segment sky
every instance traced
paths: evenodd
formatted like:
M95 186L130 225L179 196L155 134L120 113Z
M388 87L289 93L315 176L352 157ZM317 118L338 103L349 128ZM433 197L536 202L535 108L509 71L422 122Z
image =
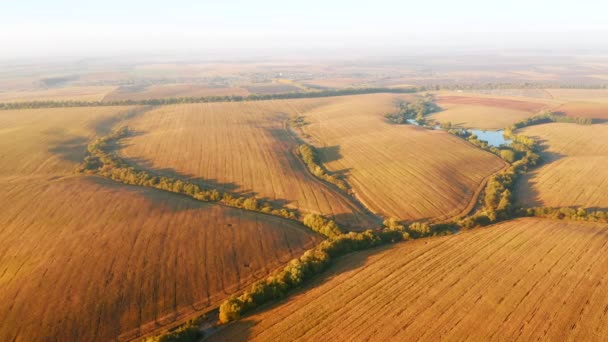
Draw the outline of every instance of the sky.
M336 0L277 1L273 0L239 1L224 0L208 1L106 0L102 1L72 0L37 1L27 0L6 0L0 7L0 58L31 56L107 55L136 52L165 51L247 50L380 49L459 47L496 48L572 45L608 47L608 1L594 0L442 0L399 1L387 0L350 1Z

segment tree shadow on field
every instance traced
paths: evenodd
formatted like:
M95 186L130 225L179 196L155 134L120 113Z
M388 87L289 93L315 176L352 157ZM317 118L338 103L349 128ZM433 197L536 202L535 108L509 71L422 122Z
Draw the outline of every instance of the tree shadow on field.
M316 148L323 163L326 163L336 161L342 159L343 157L340 150L341 149L339 145L334 145L336 146L332 146L320 147Z
M103 136L109 134L115 127L118 123L135 118L142 115L147 112L155 108L155 106L134 106L126 111L121 112L115 115L113 115L93 121L89 126L93 130L97 136Z
M337 214L333 216L333 219L342 227L349 231L363 231L369 229L379 228L382 224L382 219L374 214L367 212L366 208L358 208L360 212L343 213Z
M213 341L245 341L252 335L252 331L255 325L260 322L260 319L264 319L264 314L268 314L269 317L277 317L281 312L269 312L273 310L279 310L282 305L292 301L297 301L301 296L306 296L309 291L312 291L335 278L346 272L356 271L366 265L370 257L377 254L390 251L403 245L401 244L395 244L376 247L368 250L348 254L333 260L329 269L313 278L305 286L289 292L285 298L261 306L250 312L239 320L218 331L204 340ZM259 314L263 317L250 317ZM284 316L280 319L287 319Z
M50 143L47 151L52 154L57 156L63 160L75 163L80 163L84 159L88 142L87 137L77 136L64 136L62 133L57 136L50 139L53 141Z
M538 174L540 169L567 156L556 152L548 151L549 147L546 139L542 139L535 135L533 138L537 140L539 144L539 148L538 152L541 157L540 164L529 171L517 180L515 186L516 192L515 196L517 204L523 206L542 207L546 206L545 202L542 199L537 187L539 182L534 179Z

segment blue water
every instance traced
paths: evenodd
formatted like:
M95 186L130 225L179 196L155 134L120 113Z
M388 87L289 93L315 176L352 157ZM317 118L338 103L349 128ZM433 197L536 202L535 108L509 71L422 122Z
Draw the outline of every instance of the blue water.
M507 145L508 147L511 143L511 140L505 139L503 135L504 130L493 131L489 131L477 130L472 129L467 131L477 136L479 140L486 141L489 145L494 147L498 147L502 145Z
M471 129L467 129L468 132L476 135L479 140L485 141L491 146L495 147L499 147L503 145L509 146L512 141L504 138L503 134L505 130L490 131ZM412 119L407 119L406 122L413 125L420 126L420 125L416 120ZM441 129L439 125L431 127L426 125L425 127L431 128L436 130Z

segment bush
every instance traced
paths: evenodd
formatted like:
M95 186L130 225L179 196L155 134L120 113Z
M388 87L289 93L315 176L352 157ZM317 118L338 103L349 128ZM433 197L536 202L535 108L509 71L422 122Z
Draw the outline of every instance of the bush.
M308 227L317 232L329 238L333 238L338 236L343 233L341 230L335 222L335 221L327 219L317 214L306 214L303 219L303 224Z

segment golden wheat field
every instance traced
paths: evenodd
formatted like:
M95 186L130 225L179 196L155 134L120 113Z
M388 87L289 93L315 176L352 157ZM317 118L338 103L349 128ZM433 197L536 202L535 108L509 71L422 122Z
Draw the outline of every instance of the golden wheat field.
M528 341L533 340L561 341L566 340L608 340L608 298L605 291L608 265L608 224L531 219L518 219L483 229L479 229L453 236L414 241L388 248L351 255L338 261L331 272L291 298L227 326L209 339L218 341L333 340L411 341L464 340Z
M121 185L92 176L75 176L72 171L84 157L87 143L97 136L106 134L113 127L148 110L144 107L104 107L100 108L70 108L0 111L0 227L0 340L111 340L132 338L184 318L213 306L235 291L264 276L317 243L321 239L299 224L271 216L208 204L157 190Z
M107 94L112 92L117 87L111 86L69 86L71 87L66 87L46 89L15 91L0 92L0 102L14 102L31 101L33 100L40 101L101 101Z
M544 150L542 154L544 161L542 166L528 174L519 182L517 192L519 201L526 205L533 206L564 207L570 206L598 208L608 208L608 124L580 125L565 123L553 123L528 127L522 130L522 134L539 139Z
M310 124L304 127L304 131L312 136L312 141L318 148L324 163L332 171L345 174L357 197L373 211L385 217L393 217L405 220L430 219L445 219L460 214L468 205L476 191L487 177L505 166L504 162L496 156L478 149L459 138L442 131L436 131L410 125L393 125L384 120L383 114L394 111L395 95L383 94L341 97L325 104L300 111Z
M162 85L153 85L145 87L120 87L109 93L102 99L105 101L136 100L157 99L161 98L184 97L221 96L234 95L246 96L250 93L244 88L232 87L212 87L204 85L192 84L164 84Z
M117 338L132 338L216 305L229 295L284 264L321 240L302 226L280 218L200 202L157 190L119 185L93 177L75 177L49 182L4 184L1 203L3 228L0 234L0 316L4 318L0 328L0 340L38 340L44 338L60 340L113 340Z
M160 173L180 175L226 191L242 194L250 194L308 212L322 213L336 218L338 222L354 229L372 227L376 222L346 196L339 193L310 174L300 159L294 152L298 142L286 126L286 121L298 111L293 103L303 108L312 107L331 100L277 101L192 104L161 107L129 121L130 127L139 133L127 140L126 146L121 152L127 159Z

